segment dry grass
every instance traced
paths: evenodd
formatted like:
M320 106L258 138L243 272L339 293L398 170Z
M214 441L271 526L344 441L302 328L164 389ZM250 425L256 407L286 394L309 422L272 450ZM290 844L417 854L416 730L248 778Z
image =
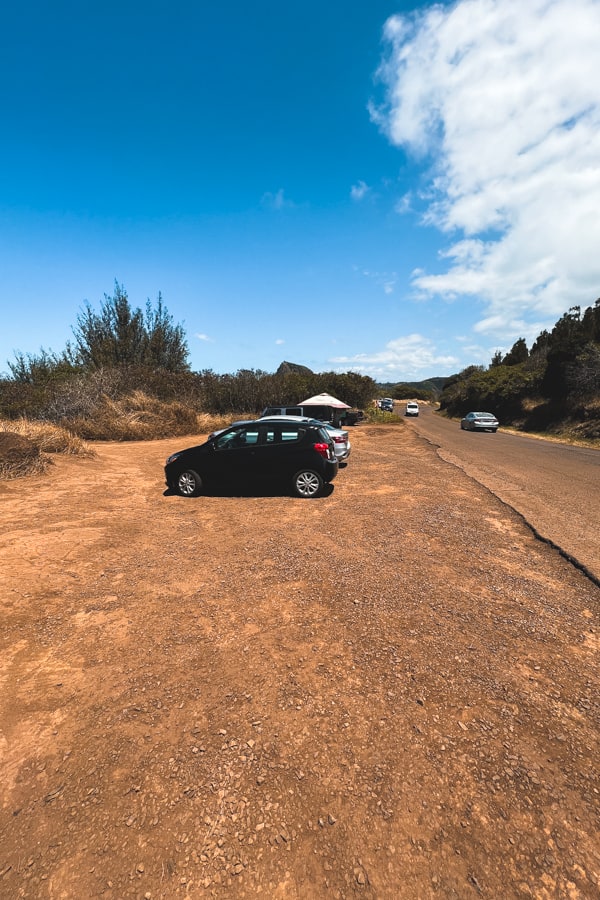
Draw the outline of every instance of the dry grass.
M199 434L208 434L216 430L228 427L232 423L236 421L257 419L260 414L252 412L235 412L231 413L221 414L199 413L197 416L197 426Z
M52 463L50 454L63 454L87 456L93 456L94 452L85 442L65 428L50 423L30 420L24 418L14 421L0 419L0 481L43 473Z
M41 473L52 463L47 456L42 454L38 446L29 438L15 432L4 430L0 432L0 479L5 480Z
M65 420L64 424L73 432L87 440L107 440L118 441L147 440L198 433L198 418L195 411L180 403L162 401L148 395L141 391L136 391L126 397L113 400L105 395L92 416Z
M38 447L42 453L59 453L71 455L91 456L94 452L81 438L64 427L50 423L22 418L22 419L12 421L0 419L0 432L9 432L27 438Z

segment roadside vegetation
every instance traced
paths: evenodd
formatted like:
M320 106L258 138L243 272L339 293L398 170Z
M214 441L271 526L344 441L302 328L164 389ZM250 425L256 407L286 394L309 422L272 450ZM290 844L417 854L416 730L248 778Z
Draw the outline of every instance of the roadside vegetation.
M191 371L184 328L174 322L159 294L154 306L148 300L144 310L132 306L124 288L116 282L113 295L106 295L97 312L87 302L72 329L73 339L59 354L42 348L37 354L17 352L0 384L0 477L10 477L20 465L31 471L42 471L55 452L90 453L86 441L141 440L208 433L235 419L253 418L266 407L301 401L305 397L327 391L365 414L365 421L382 424L399 424L399 416L374 409L373 400L378 395L438 402L443 413L457 418L474 409L491 410L504 424L524 431L600 442L600 300L582 312L578 306L567 311L550 332L542 331L530 349L520 338L507 355L495 354L488 368L473 365L450 377L382 385L359 373L317 373L301 365L284 362L275 373L246 369L222 376L210 370Z
M144 310L132 307L124 287L116 283L112 297L106 294L98 312L87 303L73 328L73 340L59 353L43 349L34 354L18 352L8 365L11 372L0 378L0 478L43 470L51 461L51 452L89 453L85 441L120 440L143 440L207 433L237 418L253 418L267 406L294 402L323 391L339 396L353 408L367 408L377 391L373 379L354 373L314 373L304 367L285 362L274 375L258 370L240 370L233 374L219 375L210 370L192 372L188 363L189 352L183 328L174 322L159 294L154 306L148 301Z
M524 339L519 339L505 356L496 353L487 369L481 366L471 366L446 380L440 399L440 409L452 417L461 417L470 410L492 411L502 423L526 432L552 435L589 442L600 441L600 299L592 306L582 311L580 307L573 307L559 319L551 331L542 331L529 350Z

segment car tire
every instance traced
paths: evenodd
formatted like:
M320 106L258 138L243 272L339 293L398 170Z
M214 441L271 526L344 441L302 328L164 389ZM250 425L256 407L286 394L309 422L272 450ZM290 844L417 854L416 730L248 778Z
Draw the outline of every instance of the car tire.
M188 497L192 497L197 496L201 493L203 485L200 475L192 469L182 471L177 477L176 486L177 491L181 496Z
M320 474L313 470L303 469L295 474L293 478L293 489L296 496L307 499L313 498L318 496L323 492L324 481Z

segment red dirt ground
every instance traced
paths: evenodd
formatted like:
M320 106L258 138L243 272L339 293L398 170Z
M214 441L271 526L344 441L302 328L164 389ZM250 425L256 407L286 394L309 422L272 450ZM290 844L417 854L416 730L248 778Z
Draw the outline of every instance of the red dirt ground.
M598 588L547 545L538 542L517 516L405 427L364 427L352 429L353 452L331 495L311 502L284 496L208 496L190 500L164 494L162 465L166 455L194 440L98 445L95 459L58 458L47 474L0 484L0 599L2 618L0 669L0 898L174 898L195 897L336 898L588 898L600 896Z

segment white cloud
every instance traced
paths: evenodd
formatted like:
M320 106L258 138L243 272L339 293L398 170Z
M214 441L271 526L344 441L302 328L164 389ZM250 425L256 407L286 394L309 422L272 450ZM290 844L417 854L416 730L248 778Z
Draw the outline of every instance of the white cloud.
M275 211L279 211L283 209L291 209L295 208L294 202L285 197L284 188L280 188L276 193L266 192L261 196L261 205L266 208Z
M353 200L358 201L362 200L369 193L371 189L364 181L360 180L357 184L351 187L350 195Z
M411 192L407 192L398 200L394 207L395 211L399 214L404 214L409 213L412 209L412 196Z
M283 345L285 342L285 340L283 339L276 339L275 342L276 345Z
M426 163L429 195L424 220L455 240L442 256L442 273L413 272L413 285L425 296L475 296L485 307L476 331L507 335L513 327L552 322L572 304L590 305L600 290L600 82L598 67L600 40L600 1L588 0L461 0L449 6L435 5L408 16L393 16L384 26L389 52L380 72L387 85L387 105L371 113L392 141Z
M371 355L364 353L353 356L335 357L328 361L338 366L341 371L357 370L380 381L421 380L424 372L435 371L439 374L449 373L456 370L459 361L455 356L437 354L433 342L419 334L412 334L389 341L383 350Z
M214 343L215 341L207 335L202 333L197 333L194 335L199 341Z

